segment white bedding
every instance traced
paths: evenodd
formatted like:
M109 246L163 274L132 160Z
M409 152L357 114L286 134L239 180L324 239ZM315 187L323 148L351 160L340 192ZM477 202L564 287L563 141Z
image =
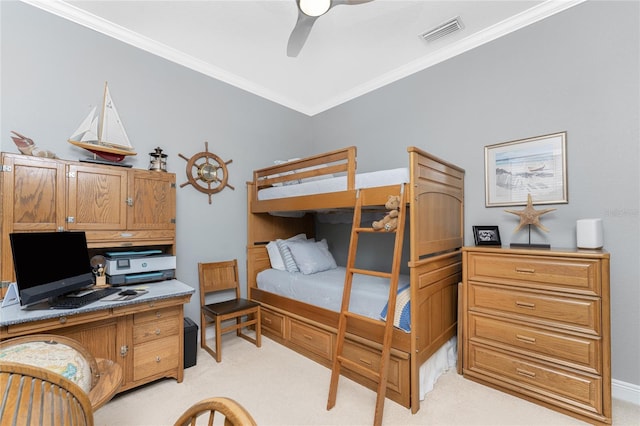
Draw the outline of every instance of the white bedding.
M272 269L261 271L257 276L257 282L258 288L293 299L328 309L336 312L340 312L346 268L342 267L308 275ZM388 300L389 288L389 279L355 274L353 279L350 306L350 311L371 318L380 319L381 312ZM409 276L401 274L398 286L400 288L409 283Z
M291 184L261 189L258 193L258 200L266 200L316 194L343 191L347 189L347 181L346 176L340 176L303 182L296 184ZM409 168L398 168L386 170L356 174L355 179L355 189L391 185L405 183L409 182Z

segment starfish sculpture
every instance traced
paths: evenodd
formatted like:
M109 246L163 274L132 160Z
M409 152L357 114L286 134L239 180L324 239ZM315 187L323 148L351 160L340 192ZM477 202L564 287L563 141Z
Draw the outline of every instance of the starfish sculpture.
M520 216L520 223L514 231L514 233L518 231L525 225L534 225L547 232L550 231L540 223L539 217L544 214L553 211L557 209L553 208L539 210L535 210L533 206L531 194L528 194L528 199L526 208L520 211L508 210L504 211Z

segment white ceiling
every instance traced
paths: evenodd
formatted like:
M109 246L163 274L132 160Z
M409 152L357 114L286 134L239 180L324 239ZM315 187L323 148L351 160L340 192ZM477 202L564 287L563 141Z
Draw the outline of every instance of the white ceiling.
M296 0L100 1L22 0L30 4L140 48L308 115L313 115L483 44L580 3L585 0L560 0L538 1L512 0L485 1L377 0L357 5L338 5L317 20L302 51L295 59L286 55L287 41L297 19ZM463 29L430 43L418 36L456 16L462 21Z

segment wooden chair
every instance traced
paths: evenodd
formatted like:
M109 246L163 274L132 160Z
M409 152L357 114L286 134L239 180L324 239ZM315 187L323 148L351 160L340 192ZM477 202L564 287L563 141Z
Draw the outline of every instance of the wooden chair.
M198 263L201 313L201 347L211 354L217 362L221 362L221 338L224 333L235 330L237 335L253 343L259 348L261 344L260 304L256 302L241 298L240 291L237 259L229 261ZM206 327L213 324L215 328L215 350L208 346L206 342ZM226 294L228 296L222 302L207 303L207 299L214 295ZM251 326L255 326L255 338L243 333L242 329ZM223 327L223 322L235 319L235 324ZM229 294L235 291L235 298L229 299Z
M204 414L208 413L207 424L210 425L214 424L214 416L216 412L219 413L225 417L224 426L256 426L257 424L248 411L233 399L221 397L212 397L214 398L205 399L195 404L185 411L173 426L195 426L198 417Z
M1 361L0 366L0 418L3 424L38 425L42 426L55 425L63 425L92 426L94 422L91 403L87 395L78 385L62 376L47 369L25 364Z
M81 377L82 372L78 368L78 373L72 378L67 378L87 394L93 410L94 411L106 404L117 392L123 380L123 374L121 366L113 361L94 357L89 351L76 340L62 336L47 334L35 334L10 339L0 342L0 358L6 361L31 365L36 367L48 369L53 373L60 374L46 356L35 356L29 352L38 351L39 345L45 345L66 350L74 357L82 359L81 363L86 365L89 370L87 377ZM58 353L55 357L60 359L62 355Z

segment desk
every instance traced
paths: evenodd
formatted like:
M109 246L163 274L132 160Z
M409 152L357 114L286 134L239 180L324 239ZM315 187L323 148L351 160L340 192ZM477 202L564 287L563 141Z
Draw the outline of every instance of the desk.
M66 336L77 340L96 357L115 361L121 366L123 373L121 392L164 377L174 378L179 382L183 381L184 328L183 304L188 303L195 289L177 280L168 281L132 286L134 288L145 287L149 292L129 301L97 301L75 310L50 309L42 305L25 309L17 305L0 308L0 340L37 333L48 333Z

